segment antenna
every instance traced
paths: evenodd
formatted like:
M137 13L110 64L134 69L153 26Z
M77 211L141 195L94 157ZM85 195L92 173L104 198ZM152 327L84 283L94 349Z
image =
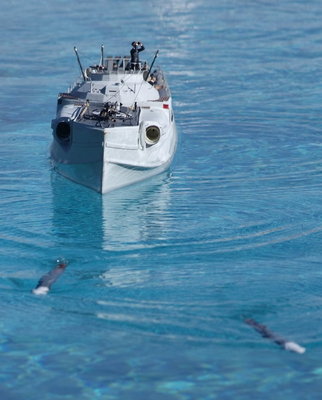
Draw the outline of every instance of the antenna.
M76 55L79 66L83 77L84 81L86 81L86 77L80 61L80 60L76 46L74 46L74 51Z
M157 50L154 56L154 58L152 62L147 75L146 74L146 79L144 80L147 80L150 74L155 61L158 55L159 51L160 50Z
M101 56L100 65L103 66L104 58L104 46L102 43L101 48Z

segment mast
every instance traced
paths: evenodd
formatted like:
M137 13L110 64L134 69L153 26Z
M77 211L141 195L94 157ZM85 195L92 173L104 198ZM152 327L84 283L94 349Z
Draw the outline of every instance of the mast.
M84 81L86 81L86 77L83 69L81 63L78 53L76 46L74 46L74 51L76 55L79 66L83 77Z
M152 62L147 75L146 74L146 79L144 80L147 80L150 75L152 68L158 55L159 51L160 50L157 50L154 56L154 58Z
M104 60L104 46L102 43L101 48L101 56L100 65L103 66Z

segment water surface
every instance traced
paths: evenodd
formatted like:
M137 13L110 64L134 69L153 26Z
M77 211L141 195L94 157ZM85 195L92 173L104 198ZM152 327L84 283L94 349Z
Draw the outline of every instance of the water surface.
M321 32L322 4L318 1L250 1L170 0L166 3L137 1L107 2L46 1L42 2L11 0L2 5L0 20L1 31L0 166L0 259L1 345L0 392L2 399L151 399L155 400L196 399L319 399L322 387L321 338L321 271L322 207L321 87L322 43ZM77 45L84 66L98 61L102 42L107 53L117 55L128 52L132 40L141 40L146 46L145 57L151 61L156 49L160 49L159 62L165 69L173 94L176 119L181 138L177 156L171 172L138 185L103 196L65 180L52 171L48 158L51 136L50 121L54 117L57 93L65 90L79 74L72 46ZM279 334L306 347L304 356L287 352L262 337L242 321L247 317L254 318ZM52 268L58 256L66 257L71 264L47 297L35 297L30 293L40 276Z

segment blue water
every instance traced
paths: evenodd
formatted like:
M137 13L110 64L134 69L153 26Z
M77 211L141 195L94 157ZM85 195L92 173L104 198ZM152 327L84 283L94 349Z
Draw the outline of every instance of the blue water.
M5 400L46 399L166 400L261 399L287 400L320 399L322 386L322 273L321 269L322 209L322 81L322 3L318 1L169 0L165 2L136 0L112 2L10 0L1 4L0 123L0 303L0 398ZM156 49L160 49L159 62L165 70L173 93L176 120L181 139L175 163L170 173L103 197L58 176L52 171L48 157L51 138L50 120L54 117L57 93L65 90L80 73L72 49L76 44L84 65L98 62L102 42L107 53L117 55L127 53L133 40L141 40L146 46L145 57L151 60ZM255 319L277 333L306 347L305 355L288 352L262 337L243 321L246 317ZM57 256L69 259L69 267L47 296L37 298L31 292L40 277L54 266Z

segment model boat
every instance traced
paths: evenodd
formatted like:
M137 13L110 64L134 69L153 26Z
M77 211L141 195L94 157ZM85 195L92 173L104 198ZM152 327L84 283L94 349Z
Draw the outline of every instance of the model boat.
M83 69L77 49L74 48L81 71L81 78L65 93L60 93L58 97L56 118L52 120L53 140L51 147L51 159L55 170L66 178L90 188L100 193L105 193L143 180L165 171L170 165L175 153L177 142L177 135L170 91L162 69L153 67L159 52L156 52L151 64L139 60L138 53L144 49L141 43L133 41L131 54L127 56L104 57L104 46L101 46L101 56L99 64Z

